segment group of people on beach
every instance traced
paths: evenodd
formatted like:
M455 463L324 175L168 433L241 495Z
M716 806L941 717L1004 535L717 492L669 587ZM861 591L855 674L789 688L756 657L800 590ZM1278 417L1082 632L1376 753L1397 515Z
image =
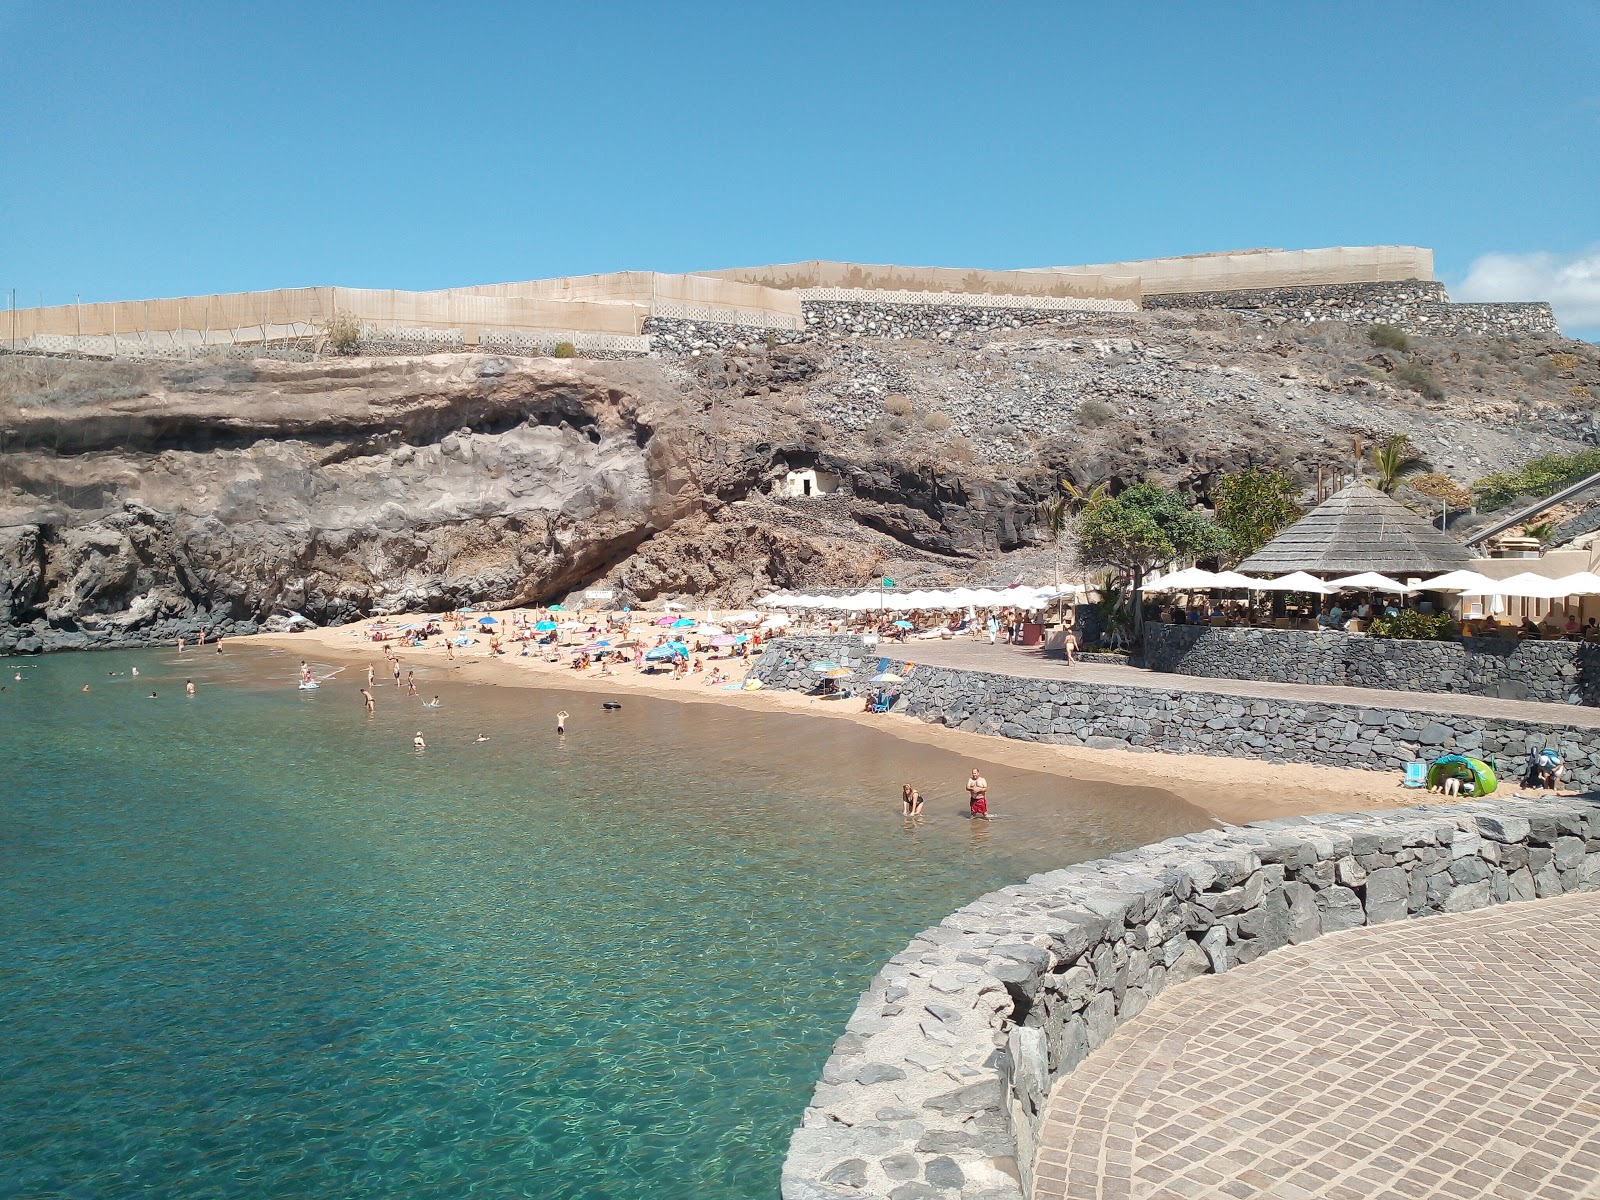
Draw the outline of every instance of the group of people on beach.
M988 793L989 785L979 768L974 767L964 785L969 798L969 814L972 819L989 820ZM920 816L923 811L925 799L917 788L907 781L902 787L902 815L910 817Z

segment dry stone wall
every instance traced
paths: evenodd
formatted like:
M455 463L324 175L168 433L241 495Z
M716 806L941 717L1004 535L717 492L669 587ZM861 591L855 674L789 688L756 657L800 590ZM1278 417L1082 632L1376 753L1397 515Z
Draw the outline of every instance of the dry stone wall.
M873 978L840 1037L791 1142L782 1177L783 1199L1020 1200L1031 1193L1031 1164L1050 1090L1165 988L1206 973L1217 973L1325 933L1600 888L1600 807L1588 800L1552 798L1272 821L1203 832L1040 875L984 896L918 936Z
M1471 638L1456 642L1377 638L1340 632L1263 629L1230 629L1150 623L1144 629L1144 662L1152 670L1193 676L1474 695L1594 706L1600 704L1600 646L1582 643Z
M1403 282L1352 284L1146 296L1143 302L1146 309L1229 309L1251 314L1268 323L1334 320L1370 324L1391 324L1419 335L1453 336L1468 335L1516 336L1526 334L1559 335L1559 328L1548 303L1459 304L1451 302L1441 282L1412 280Z

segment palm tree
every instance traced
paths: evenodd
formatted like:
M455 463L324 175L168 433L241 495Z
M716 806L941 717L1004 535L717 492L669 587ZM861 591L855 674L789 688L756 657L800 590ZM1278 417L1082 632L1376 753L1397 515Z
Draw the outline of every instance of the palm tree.
M1376 474L1375 486L1386 494L1392 495L1406 477L1425 465L1424 460L1413 452L1408 435L1401 433L1392 434L1381 446L1373 447L1369 455Z
M1552 521L1547 520L1524 526L1523 531L1524 536L1538 540L1542 545L1548 543L1555 534L1556 524Z
M1061 564L1060 543L1074 518L1093 505L1108 497L1108 485L1104 480L1087 488L1081 488L1069 479L1058 479L1058 490L1051 500L1041 506L1041 513L1056 551L1056 583L1060 584ZM1061 617L1062 600L1058 595L1058 621Z

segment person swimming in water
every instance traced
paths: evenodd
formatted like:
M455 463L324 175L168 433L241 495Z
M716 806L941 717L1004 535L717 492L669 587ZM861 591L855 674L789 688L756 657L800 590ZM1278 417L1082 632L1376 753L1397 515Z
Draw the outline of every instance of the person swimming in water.
M488 736L480 733L476 739L475 739L477 743L483 743L490 740Z
M138 676L139 672L137 666L131 668L131 676Z
M187 695L192 696L196 695L196 688L191 679L186 679L185 687Z
M422 751L426 749L426 743L422 731L419 730L415 735L413 741L414 748L418 751Z
M155 699L157 698L157 694L155 691L151 691L148 698Z

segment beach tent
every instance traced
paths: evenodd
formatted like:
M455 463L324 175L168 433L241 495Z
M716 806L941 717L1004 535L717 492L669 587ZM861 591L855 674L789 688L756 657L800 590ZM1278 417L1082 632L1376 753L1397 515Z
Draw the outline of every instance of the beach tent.
M1409 594L1416 589L1380 574L1369 571L1330 581L1327 586L1331 591L1380 591Z
M1429 766L1426 778L1427 786L1431 788L1439 785L1441 781L1453 776L1472 783L1474 796L1488 795L1496 790L1497 780L1494 770L1482 760L1449 753L1438 758Z

